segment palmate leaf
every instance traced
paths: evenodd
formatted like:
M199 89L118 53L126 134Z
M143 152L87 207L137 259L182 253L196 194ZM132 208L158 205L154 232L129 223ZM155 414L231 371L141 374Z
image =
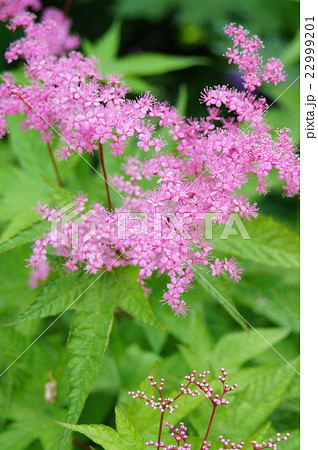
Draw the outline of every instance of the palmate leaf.
M137 271L133 268L125 268L106 273L90 287L82 301L78 304L73 322L68 344L68 365L70 382L69 407L66 422L73 423L77 421L81 412L99 368L108 343L113 321L114 309L119 307L140 321L157 329L163 330L153 314L142 290L137 281ZM59 449L64 449L70 435L70 430L65 430Z
M250 238L251 239L243 239L239 231L233 226L233 231L237 231L237 235L229 235L226 239L222 238L223 228L219 226L214 226L212 231L213 237L214 250L258 263L274 267L291 268L299 268L299 236L292 232L286 227L274 221L271 217L263 216L259 216L256 220L248 221L244 221L243 224Z
M76 431L85 435L94 442L100 445L107 450L117 450L128 449L143 450L145 447L145 443L128 418L121 412L119 408L116 408L116 425L117 431L110 427L103 425L75 425L58 422L57 423L70 430Z

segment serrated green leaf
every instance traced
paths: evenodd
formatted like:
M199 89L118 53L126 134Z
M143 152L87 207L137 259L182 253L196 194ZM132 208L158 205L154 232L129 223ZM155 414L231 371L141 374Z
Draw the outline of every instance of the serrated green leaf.
M52 196L54 203L60 207L62 207L74 201L74 195L69 191L63 187L58 186L58 185L49 179L43 174L42 177L48 188Z
M0 253L2 253L31 242L37 237L41 236L41 234L48 230L48 226L49 226L47 222L40 221L35 223L32 225L22 230L17 234L9 238L5 239L1 239L0 246Z
M70 430L76 431L85 435L94 442L100 445L105 449L110 450L115 450L130 449L143 450L145 447L145 443L128 418L121 412L119 408L116 408L116 425L117 431L110 427L103 425L75 425L59 422L55 422Z
M134 268L124 268L112 271L112 272L107 281L108 290L111 292L116 306L125 311L133 317L143 323L161 331L165 331L155 317L147 299L141 287L137 282L137 270Z
M284 395L287 388L289 386L296 374L294 370L285 363L279 368L275 368L269 375L268 373L254 382L252 380L246 389L238 393L232 401L230 400L230 408L220 408L213 424L213 435L221 434L231 436L231 440L245 440L248 436L256 431L275 409L279 404ZM293 361L292 364L297 367L297 361Z
M137 271L133 268L120 268L107 273L88 290L78 307L73 322L68 345L68 362L70 383L69 406L66 422L71 423L77 421L98 371L106 348L108 344L110 332L112 327L114 310L119 307L137 319L148 325L162 329L157 321L141 288L137 282ZM59 448L63 450L70 436L70 431L65 431Z
M225 367L228 372L232 371L243 365L247 361L252 359L268 350L269 346L273 346L288 335L290 331L288 328L267 328L262 329L260 328L255 330L251 329L249 333L241 332L230 333L222 337L215 346L210 357L211 365L217 373L221 367Z
M65 273L63 275L48 282L41 290L34 303L11 322L4 325L10 326L29 321L58 314L67 309L74 309L78 305L74 302L82 296L96 277L91 277L81 271L71 273L68 277Z
M112 305L105 301L105 294L107 290L106 281L107 277L104 273L101 280L96 281L90 288L81 302L77 306L68 344L68 367L70 382L69 405L66 421L69 423L76 422L78 419L97 373L108 342L113 320L113 312ZM62 450L67 442L71 432L65 430L60 447Z
M288 268L292 267L299 268L299 236L292 232L286 227L274 221L271 217L263 216L259 216L256 220L250 221L244 221L243 224L249 236L249 239L243 239L241 233L233 226L233 230L238 233L235 235L229 235L226 240L224 233L222 239L223 228L218 226L213 226L213 234L214 250L232 255L259 263L275 267L281 267Z
M116 425L117 431L119 435L123 440L127 442L128 446L130 445L133 448L144 449L145 443L139 434L136 430L133 425L121 410L117 406L115 410L116 418ZM133 445L137 445L137 447L133 447Z

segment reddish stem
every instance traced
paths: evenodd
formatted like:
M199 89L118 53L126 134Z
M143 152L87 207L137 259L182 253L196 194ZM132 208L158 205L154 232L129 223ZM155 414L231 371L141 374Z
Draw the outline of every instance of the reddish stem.
M56 164L56 162L54 158L51 146L49 142L47 142L47 146L50 158L55 172L59 187L63 187L63 184L59 173L58 168Z
M159 427L158 440L158 444L160 444L161 437L162 431L163 422L164 414L164 410L161 414L160 422Z
M113 211L110 195L108 182L107 180L107 176L105 167L103 151L103 147L101 143L99 146L100 150L100 155L101 163L103 171L105 183L107 197L108 201L108 205L110 210Z
M63 12L66 17L68 16L71 8L72 2L72 0L65 0L63 8Z
M73 438L73 443L77 446L83 449L87 450L91 450L93 448L81 442L75 438Z
M207 430L203 441L207 441L210 430L214 416L216 408L215 404L211 415L211 416ZM203 445L203 443L201 447L202 449Z

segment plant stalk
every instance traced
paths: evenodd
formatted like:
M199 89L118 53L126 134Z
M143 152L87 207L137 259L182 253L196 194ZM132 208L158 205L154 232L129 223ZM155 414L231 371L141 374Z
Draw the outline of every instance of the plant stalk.
M49 142L47 142L47 146L50 158L55 172L59 187L63 187L63 184L59 173L58 168L56 164L56 162L54 158L51 146Z
M113 209L110 196L109 187L108 183L106 170L105 165L103 152L103 148L102 144L99 144L100 154L101 164L102 166L105 183L106 192L107 196L108 204L110 210L113 211Z
M209 423L205 436L203 441L207 441L210 430L214 416L216 408L216 406L214 406L213 409ZM201 449L203 445L204 444L202 444Z
M159 427L158 440L158 444L160 444L160 442L162 431L163 422L164 414L164 410L161 414L160 422Z

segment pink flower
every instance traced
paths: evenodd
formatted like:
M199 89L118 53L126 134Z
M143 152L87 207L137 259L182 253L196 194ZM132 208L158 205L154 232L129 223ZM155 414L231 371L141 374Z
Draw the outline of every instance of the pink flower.
M66 146L62 146L60 150L59 148L56 152L57 155L60 155L58 159L58 161L59 161L63 160L68 161L68 157L72 156L71 155L71 154L68 147Z

